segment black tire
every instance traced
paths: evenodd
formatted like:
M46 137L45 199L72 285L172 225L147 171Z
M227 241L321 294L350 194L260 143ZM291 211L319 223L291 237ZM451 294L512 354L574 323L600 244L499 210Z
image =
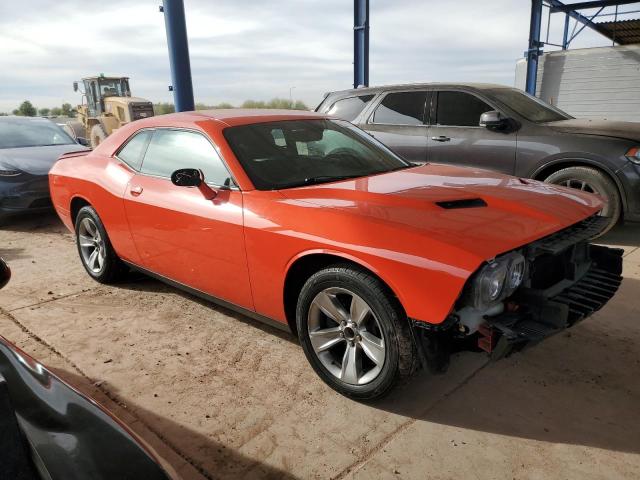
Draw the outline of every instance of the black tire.
M108 137L102 125L98 123L92 127L90 134L90 140L91 148L94 149Z
M408 377L416 370L418 363L417 352L411 338L408 321L398 301L381 281L366 271L350 265L334 265L316 273L307 280L300 293L296 313L297 327L301 344L308 361L322 380L335 390L344 395L359 400L370 400L378 398L388 393L399 380ZM310 338L309 325L315 321L311 315L313 302L320 293L334 290L346 290L365 302L371 313L361 325L370 325L356 332L354 343L345 341L344 332L340 334L344 338L330 350L317 354ZM379 373L365 384L347 383L331 372L319 355L331 355L343 360L341 367L336 364L335 370L344 369L344 360L349 345L361 356L355 363L364 369L365 362L374 365L366 351L364 337L369 334L369 330L384 339L384 361L382 366L376 365L373 369L361 376L362 381L375 370ZM340 301L346 312L350 304L343 297L349 297L340 293L332 297ZM316 314L327 318L323 321L335 323L325 313L314 306ZM370 322L375 322L372 329Z
M568 186L599 194L607 200L607 204L603 210L601 215L609 218L609 222L606 228L600 235L604 234L617 224L621 216L621 200L619 190L613 181L603 172L595 168L578 166L563 168L545 179L545 182L563 186Z
M101 283L108 284L114 283L123 277L127 269L115 252L103 224L94 208L90 206L84 206L79 211L76 217L75 224L75 229L76 243L81 262L88 274L95 280ZM98 260L97 269L92 268L87 259L85 254L90 247L85 248L83 254L83 248L81 244L82 237L87 237L86 232L86 227L91 221L96 228L102 242L100 247L93 247L98 250L103 249L99 254L103 260L101 264Z

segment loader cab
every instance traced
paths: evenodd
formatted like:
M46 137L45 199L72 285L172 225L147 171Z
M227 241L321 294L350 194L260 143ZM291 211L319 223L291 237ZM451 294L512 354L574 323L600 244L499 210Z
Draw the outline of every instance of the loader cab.
M92 117L96 117L104 114L106 112L104 99L110 97L131 97L131 92L129 86L129 79L126 77L108 77L100 76L98 77L89 77L82 80L84 87L84 91L87 101L88 116Z

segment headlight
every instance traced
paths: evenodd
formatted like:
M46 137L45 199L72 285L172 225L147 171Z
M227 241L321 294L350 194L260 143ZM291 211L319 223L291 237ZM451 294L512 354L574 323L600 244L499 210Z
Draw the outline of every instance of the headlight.
M629 149L625 155L627 159L628 159L634 163L639 164L640 164L640 147L636 146Z
M524 256L516 251L497 258L486 265L477 273L471 287L471 296L470 301L473 307L479 310L484 310L514 293L524 280L526 269L526 264Z

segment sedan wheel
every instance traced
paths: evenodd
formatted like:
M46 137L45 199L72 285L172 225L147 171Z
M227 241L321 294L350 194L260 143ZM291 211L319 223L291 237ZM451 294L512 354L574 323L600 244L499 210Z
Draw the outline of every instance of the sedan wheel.
M387 393L399 379L411 376L417 365L417 357L406 317L396 298L380 280L369 273L351 265L337 265L319 271L311 276L305 283L300 293L296 313L296 321L299 338L308 361L324 382L337 391L353 398L365 400L377 398Z

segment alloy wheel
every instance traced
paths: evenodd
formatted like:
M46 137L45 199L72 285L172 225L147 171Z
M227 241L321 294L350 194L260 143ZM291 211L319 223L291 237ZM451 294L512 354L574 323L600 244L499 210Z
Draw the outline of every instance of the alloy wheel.
M336 378L350 385L362 385L373 381L380 373L385 362L386 348L381 326L372 309L360 296L344 288L332 287L323 290L316 295L309 308L307 325L310 341L315 354L325 368Z
M81 221L78 227L78 240L83 261L87 268L96 273L100 273L105 263L106 253L106 244L96 224L91 218L85 217Z
M563 180L559 185L599 195L603 194L592 184L588 182L581 179L571 179ZM610 210L609 206L606 206L599 215L607 217L610 216Z

